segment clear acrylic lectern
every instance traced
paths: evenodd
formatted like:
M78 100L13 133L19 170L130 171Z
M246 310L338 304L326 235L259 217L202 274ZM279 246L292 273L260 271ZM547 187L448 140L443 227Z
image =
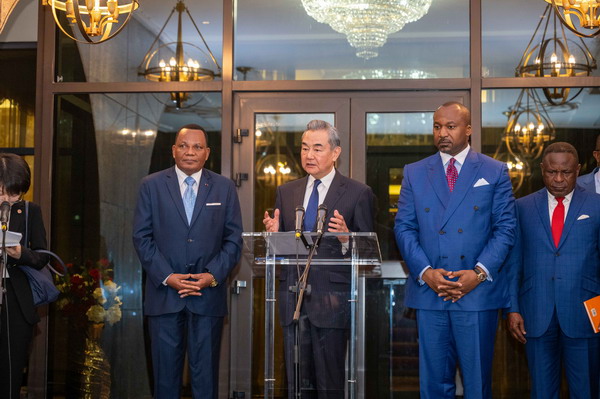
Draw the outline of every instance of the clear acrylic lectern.
M251 265L255 276L265 276L265 291L264 302L253 306L264 306L265 324L264 381L264 398L274 398L276 381L275 356L276 344L275 340L276 312L284 333L284 344L288 397L298 398L313 395L323 386L306 386L307 374L316 373L310 362L321 366L332 362L318 357L330 358L337 351L343 362L342 366L334 362L341 370L343 381L339 378L340 370L331 373L336 391L341 390L342 397L355 399L357 390L357 360L356 355L358 284L359 272L368 272L382 262L376 233L324 233L308 265L310 249L317 240L317 233L303 233L304 239L299 238L294 232L262 233L243 233L244 243L244 256ZM308 321L313 330L324 331L326 336L315 338L314 331L307 333L303 327ZM328 342L327 347L317 348L319 342ZM326 377L312 375L313 379ZM304 285L302 275L306 278Z

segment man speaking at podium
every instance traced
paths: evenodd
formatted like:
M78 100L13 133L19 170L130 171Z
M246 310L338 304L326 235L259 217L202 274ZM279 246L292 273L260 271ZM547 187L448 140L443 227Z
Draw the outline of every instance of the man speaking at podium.
M301 206L306 210L302 231L315 231L317 210L321 203L329 209L324 228L330 232L373 232L373 208L374 198L371 187L341 175L333 166L341 153L340 140L337 129L325 121L314 120L309 123L302 137L301 154L301 164L309 175L278 187L273 218L266 211L263 222L268 232L296 230L296 208ZM350 319L350 268L346 266L312 266L308 278L310 294L305 294L300 315L298 330L300 346L300 378L299 385L303 398L344 398L345 361ZM300 272L294 265L281 270L279 286L279 305L281 322L283 326L286 366L289 396L292 397L294 390L294 358L295 326L292 320L296 305L296 294L293 289L297 283Z

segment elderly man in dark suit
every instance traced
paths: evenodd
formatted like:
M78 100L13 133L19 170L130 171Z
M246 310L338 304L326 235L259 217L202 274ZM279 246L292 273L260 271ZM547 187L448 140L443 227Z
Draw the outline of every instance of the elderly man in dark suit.
M242 244L242 223L238 197L232 181L203 168L210 152L205 131L198 125L186 125L178 133L172 151L176 166L150 175L142 180L133 224L133 242L146 275L144 312L148 319L154 371L154 398L180 398L183 365L186 341L191 373L193 398L218 398L218 365L223 319L227 312L227 288L225 283L229 273L239 260Z
M577 178L577 184L586 190L591 192L600 193L600 173L598 173L600 170L600 135L597 135L595 147L593 155L597 163L597 165L592 172Z
M295 227L295 208L302 205L306 210L303 231L314 231L318 204L325 204L329 212L325 224L329 232L368 232L373 230L373 211L374 197L370 187L342 175L333 167L341 152L340 141L337 129L325 121L314 120L309 123L302 137L301 160L303 169L307 172L307 176L278 187L274 214L272 219L265 211L264 223L268 232L293 231ZM343 266L313 266L308 277L311 292L304 300L299 323L301 389L303 397L344 398L344 366L349 328L350 310L348 301L350 293L350 269ZM296 295L289 290L298 282L298 272L294 266L282 270L279 288L280 315L283 327L289 395L293 393L294 374L293 361L293 348L295 333L292 317L296 303ZM340 244L337 248L337 255L342 257L348 244Z

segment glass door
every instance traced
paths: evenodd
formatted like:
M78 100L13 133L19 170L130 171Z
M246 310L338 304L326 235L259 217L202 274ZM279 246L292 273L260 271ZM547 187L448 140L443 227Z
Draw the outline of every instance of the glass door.
M269 94L239 93L234 102L234 129L240 142L233 146L233 177L238 183L245 231L263 231L262 219L265 211L271 212L274 205L277 186L306 175L300 164L300 150L301 136L309 120L322 119L334 124L340 132L342 153L337 166L340 173L370 185L376 197L376 228L384 261L378 276L364 276L359 284L358 373L358 397L414 397L418 392L418 348L415 322L411 311L403 308L404 284L406 278L393 235L393 226L404 165L421 159L436 152L432 139L432 115L437 107L447 101L468 102L468 92L419 92L387 93L285 93ZM262 396L264 383L264 315L257 305L264 297L264 279L252 273L250 265L244 260L233 278L234 287L231 305L230 397ZM279 388L275 397L287 397L283 353L281 349L276 359L275 386ZM284 347L280 335L275 342L275 346Z

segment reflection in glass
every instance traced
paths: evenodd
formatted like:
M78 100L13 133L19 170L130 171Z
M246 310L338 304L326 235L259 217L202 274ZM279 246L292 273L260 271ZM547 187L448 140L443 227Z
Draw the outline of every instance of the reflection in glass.
M539 23L546 24L548 21L548 17L553 18L553 12L542 20L540 19L548 3L541 1L504 0L502 1L482 0L482 56L483 68L482 73L484 77L510 77L515 76L515 69L519 64ZM579 38L573 33L558 24L557 28L559 37L565 31L564 39L576 42L580 42ZM597 58L600 54L596 45L588 39L584 39L585 45L589 46L592 55ZM584 63L580 55L575 53L577 63ZM592 72L592 76L600 76L600 72L596 69ZM552 51L548 51L548 62L552 54ZM569 61L569 55L567 55L565 61ZM560 56L559 49L555 55ZM535 63L535 57L530 61ZM553 36L549 31L548 36Z
M71 279L64 283L63 294L51 309L49 377L56 396L83 397L90 390L96 394L108 391L111 397L150 397L149 358L144 337L142 302L142 271L131 241L131 224L140 180L150 173L173 166L171 147L179 127L191 122L206 127L213 150L206 167L220 172L221 100L219 93L197 94L198 107L184 112L164 106L160 98L168 94L133 94L60 95L56 99L56 136L53 170L52 249L71 265ZM86 383L85 362L92 363L104 382L97 386ZM103 287L105 291L106 315L97 307L102 299L95 289ZM120 318L115 308L111 314L109 304L120 302ZM101 319L105 321L101 329L96 326ZM184 381L184 389L189 389L189 381Z
M434 153L436 148L433 146L432 127L433 112L415 112L413 113L368 113L366 118L367 146L367 183L373 190L377 199L375 228L380 241L382 256L383 260L398 260L400 255L396 246L393 229L397 208L397 204L402 182L404 165L420 160Z
M136 10L127 25L119 35L99 46L93 46L76 43L62 35L59 35L57 45L57 80L70 81L104 82L143 81L144 77L139 75L138 68L145 58L145 54L157 37L167 17L175 5L176 1L165 2L157 0L143 0L143 6ZM221 1L200 2L190 1L186 5L202 32L207 44L214 53L216 63L221 65L222 51L223 8ZM178 33L176 24L169 24L160 35L156 44L160 46L177 41ZM191 24L183 24L181 36L183 42L192 43L196 46L201 46L196 28ZM198 54L195 59L200 64L199 68L215 68L208 54L203 56ZM175 56L176 50L173 46L165 46L164 60L168 63L171 56ZM74 68L78 63L83 67L83 73ZM183 61L187 64L187 58Z
M274 2L267 0L236 1L236 13L234 65L237 72L234 79L241 80L310 80L333 79L397 79L399 75L409 79L427 77L450 78L469 77L469 0L455 0L433 1L426 15L417 21L407 24L398 32L389 35L385 44L377 49L377 57L365 60L356 56L356 49L349 45L345 34L337 32L327 24L334 24L335 16L318 23L308 15L301 2ZM358 70L360 76L354 77Z
M543 188L539 166L540 160L514 153L511 158L506 154L511 152L505 146L504 133L509 122L508 118L511 114L511 108L523 90L505 89L503 90L486 90L482 92L482 126L482 151L486 154L506 162L515 162L514 154L523 162L523 181L520 188L514 185L516 197L523 196ZM598 129L600 122L597 111L600 107L600 91L596 88L583 88L581 95L572 102L558 106L551 106L545 105L548 117L553 122L555 133L551 140L543 142L542 149L552 142L561 141L569 142L577 148L582 166L581 174L589 173L597 164L591 152L595 149L596 136L600 133ZM570 88L575 91L580 88Z

